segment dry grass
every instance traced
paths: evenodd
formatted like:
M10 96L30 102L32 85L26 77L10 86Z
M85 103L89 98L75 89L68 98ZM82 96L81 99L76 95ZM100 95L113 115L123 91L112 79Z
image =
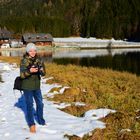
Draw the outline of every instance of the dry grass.
M20 60L22 58L18 57L12 57L0 56L0 60L5 62L12 63L17 63L19 66Z
M95 107L90 105L80 106L75 106L73 103L72 105L67 107L63 109L61 109L61 110L70 114L74 114L72 115L79 117L83 117L84 113L90 109L93 109Z
M138 110L140 106L140 77L137 77L136 75L125 72L120 72L114 71L107 69L103 69L88 67L90 68L70 65L65 66L53 64L48 64L47 72L49 76L53 76L55 78L50 82L57 82L63 85L70 86L72 89L65 91L64 90L64 94L57 95L56 94L52 100L63 102L84 102L87 106L79 108L79 107L72 105L71 107L67 107L62 110L77 116L81 116L86 110L93 108L108 108L117 110L117 113L111 114L106 117L103 121L107 123L106 129L101 130L99 129L93 131L91 135L84 136L83 140L119 140L117 139L131 140L135 138L138 139L140 138L140 120L135 118L140 115L136 115L136 110ZM75 136L68 136L70 140L75 140L80 139ZM126 130L130 128L130 132Z
M77 116L81 116L86 111L92 108L107 108L114 109L118 112L109 115L104 119L102 121L106 122L106 129L97 129L93 131L90 135L88 134L83 137L82 140L129 140L140 139L140 111L138 111L140 108L140 77L136 76L136 75L125 72L120 72L114 71L107 69L103 69L88 67L90 68L70 65L65 66L53 64L46 64L47 77L55 77L47 82L53 83L58 83L64 86L70 86L71 88L65 90L63 94L55 95L54 98L48 100L53 100L59 102L66 102L70 103L79 102L83 102L87 105L84 107L78 107L73 105L62 110ZM19 58L0 58L1 60L19 63ZM80 138L73 136L67 136L72 140L80 140ZM51 92L55 91L59 92L60 88L55 88Z
M97 107L105 107L119 110L123 110L127 109L128 111L132 111L138 109L140 104L138 100L139 100L140 96L140 78L135 75L124 72L124 73L119 72L106 69L102 70L98 68L90 68L70 65L66 66L59 65L53 64L48 64L47 67L47 72L49 76L53 76L54 77L53 82L57 82L62 84L63 85L69 86L73 88L73 92L72 90L67 93L66 94L66 90L63 95L55 95L54 100L68 101L67 100L68 96L73 96L74 89L79 91L75 91L80 94L74 98L70 97L69 101L73 102L76 101L80 101L84 102L88 104L96 104Z

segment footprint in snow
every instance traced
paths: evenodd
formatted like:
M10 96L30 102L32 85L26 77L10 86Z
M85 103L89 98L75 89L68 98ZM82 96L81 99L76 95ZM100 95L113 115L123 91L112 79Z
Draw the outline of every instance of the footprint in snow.
M46 128L42 128L41 127L40 132L43 132L51 134L54 134L58 131L54 130L51 130Z
M30 140L30 137L26 137L25 140Z

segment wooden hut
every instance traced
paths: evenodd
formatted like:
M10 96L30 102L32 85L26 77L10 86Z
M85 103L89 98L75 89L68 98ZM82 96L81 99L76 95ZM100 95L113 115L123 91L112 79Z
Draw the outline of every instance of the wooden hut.
M0 27L0 45L4 43L10 41L8 40L12 39L12 33L6 29L1 29Z
M26 33L24 34L23 35L21 41L24 43L22 44L26 44L30 42L34 43L39 46L52 46L53 39L52 35L47 33L48 34L44 33Z

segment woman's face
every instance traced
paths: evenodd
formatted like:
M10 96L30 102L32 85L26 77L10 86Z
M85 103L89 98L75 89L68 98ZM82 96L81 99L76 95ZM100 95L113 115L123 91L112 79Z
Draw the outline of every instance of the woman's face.
M32 49L30 49L28 53L30 55L28 56L35 57L36 53L37 53L36 50Z

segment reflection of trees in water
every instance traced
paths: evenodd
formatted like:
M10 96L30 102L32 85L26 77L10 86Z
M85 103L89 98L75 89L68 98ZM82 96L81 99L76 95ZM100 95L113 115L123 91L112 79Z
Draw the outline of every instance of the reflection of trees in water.
M48 62L52 62L52 52L47 51L49 52L43 51L42 52L38 52L38 54L42 59L45 63L45 61Z
M58 64L64 64L64 65L68 64L72 64L84 66L88 66L88 67L90 66L104 68L109 68L114 70L125 71L126 71L138 74L139 76L140 72L140 52L129 52L127 53L119 54L112 56L113 55L99 56L92 58L94 57L77 58L61 58L57 59L59 58L52 60Z
M79 65L81 60L80 58L54 58L53 61L54 62L58 64L62 64L65 65L70 64Z
M126 71L138 74L139 76L140 72L140 52L130 52L121 54L117 54L113 56L110 54L112 53L111 51L108 55L102 56L91 57L77 58L54 58L52 57L53 51L39 51L38 53L42 60L48 62L52 62L52 61L58 64L62 64L66 65L68 64L72 64L84 66L90 67L89 66L104 68L109 68L114 70L125 71ZM23 51L0 51L0 56L22 56L25 52Z
M126 71L138 74L139 76L140 72L140 52L128 52L130 53L125 53L121 55L116 55L113 57L113 61L111 62L113 62L112 69L120 70L122 71Z

